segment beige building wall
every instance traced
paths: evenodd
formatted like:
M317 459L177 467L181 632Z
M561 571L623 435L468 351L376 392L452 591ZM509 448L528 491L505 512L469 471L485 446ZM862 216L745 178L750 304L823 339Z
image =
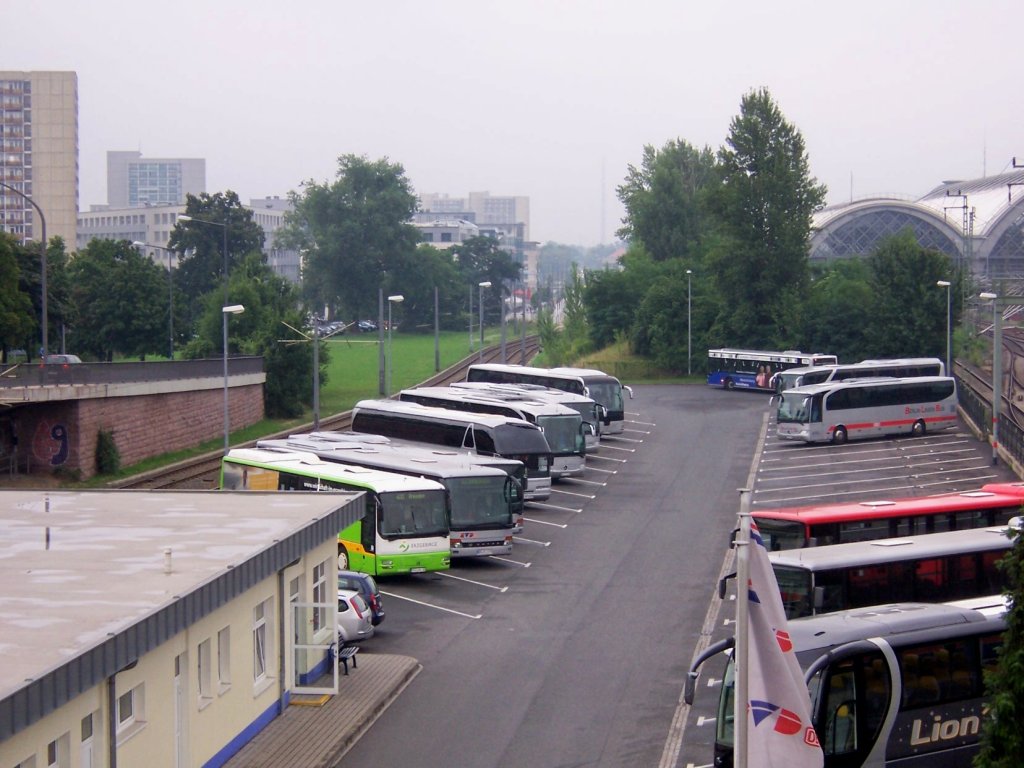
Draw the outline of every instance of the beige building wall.
M119 672L115 679L115 700L133 691L134 721L117 728L117 764L158 768L201 765L210 760L275 705L284 690L291 690L297 677L293 655L280 644L282 621L286 638L297 636L286 609L294 588L300 602L312 602L314 566L326 563L327 597L333 606L337 592L337 541L333 537L310 551L282 573L283 595L277 575L263 581L142 657L133 668ZM17 766L34 758L34 766L45 766L53 748L61 768L109 765L108 732L111 708L106 685L98 685L2 744L2 753L7 765ZM266 675L254 680L255 608L262 604L270 609L265 611ZM331 611L316 640L328 642L334 631L335 615ZM207 663L209 687L201 693L201 658ZM83 740L83 720L90 718L92 737ZM321 659L313 657L300 662L299 674ZM222 631L228 631L227 642L221 645ZM179 726L177 713L184 715Z

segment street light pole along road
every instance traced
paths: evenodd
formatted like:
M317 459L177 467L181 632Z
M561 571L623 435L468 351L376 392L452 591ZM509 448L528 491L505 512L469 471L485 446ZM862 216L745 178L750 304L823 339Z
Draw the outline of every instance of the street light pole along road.
M28 195L9 184L0 181L0 186L19 196L31 205L39 215L41 227L40 256L40 263L41 275L40 279L41 297L41 353L42 361L45 365L48 349L48 322L47 251L46 223L43 211Z

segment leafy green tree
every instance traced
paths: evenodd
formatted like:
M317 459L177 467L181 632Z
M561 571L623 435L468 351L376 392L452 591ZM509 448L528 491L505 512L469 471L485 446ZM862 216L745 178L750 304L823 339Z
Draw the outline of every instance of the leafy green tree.
M225 262L225 233L227 238L227 267L229 275L244 258L253 253L261 253L264 243L263 229L254 221L252 211L244 207L235 192L229 190L211 195L204 193L198 196L187 195L185 214L196 221L177 221L167 246L182 255L175 273L175 289L184 301L185 327L191 327L200 312L204 296L216 287L223 291Z
M649 145L645 146L640 169L630 164L625 182L617 188L617 195L626 208L624 225L616 234L629 242L641 243L655 262L688 257L696 248L707 227L703 198L706 190L717 183L714 154L710 148L697 149L683 139L669 140L660 151Z
M6 363L9 348L25 348L25 340L30 337L37 325L32 319L32 303L28 292L22 287L20 269L16 252L20 246L13 236L0 232L0 349L2 349L2 361Z
M330 306L335 316L376 317L379 288L388 293L401 293L401 266L410 260L420 241L419 233L410 222L417 205L417 199L401 165L384 159L372 162L364 157L349 154L339 158L335 180L331 183L307 181L301 194L293 192L290 197L294 207L285 217L286 224L278 242L305 249L306 259L303 274L303 292L314 306Z
M855 258L832 261L822 267L812 268L812 278L806 304L806 321L803 337L807 351L833 353L844 362L876 357L873 338L868 331L874 299L870 282L871 272L866 260Z
M722 239L710 255L710 265L723 305L713 328L719 344L770 348L798 344L802 317L801 309L809 280L808 247L812 213L823 204L826 189L811 177L803 137L784 117L766 88L748 93L742 100L740 114L731 120L730 135L718 155L722 183L709 190L708 203L715 215Z
M597 348L610 345L622 334L628 334L634 331L637 310L646 293L662 274L662 264L655 264L640 244L634 244L621 260L621 269L590 270L586 272L586 289L584 296L591 342ZM649 346L642 344L642 350L634 346L634 351L643 354L649 353Z
M511 254L501 248L498 240L489 236L476 236L452 247L449 251L454 259L462 276L462 281L470 286L475 286L482 282L490 282L492 287L485 289L484 296L485 323L500 322L500 312L504 298L510 295L511 285L521 280L522 266Z
M115 353L141 356L162 351L165 346L165 283L162 270L127 241L118 241L94 239L72 259L68 267L75 321L71 334L72 348L101 360L112 360Z
M871 271L870 286L872 301L866 336L872 346L871 357L934 356L945 359L947 293L936 286L937 280L952 280L953 317L959 315L962 293L962 277L956 274L948 255L920 246L910 230L906 230L884 241L867 260Z
M462 309L466 304L466 282L449 252L438 249L426 244L421 244L410 258L403 260L398 270L399 277L395 281L395 289L404 296L404 301L396 309L399 314L394 319L397 324L400 318L403 331L434 333L434 288L438 288L439 325L445 329L457 329L465 327L466 319Z
M985 679L987 706L982 728L980 751L973 761L974 768L1017 768L1024 753L1024 727L1022 718L1024 703L1024 548L1020 535L1011 531L1010 535L1016 537L1014 545L996 565L1004 575L1007 586L1005 592L1010 600L1006 631L1004 635L997 668L985 671Z

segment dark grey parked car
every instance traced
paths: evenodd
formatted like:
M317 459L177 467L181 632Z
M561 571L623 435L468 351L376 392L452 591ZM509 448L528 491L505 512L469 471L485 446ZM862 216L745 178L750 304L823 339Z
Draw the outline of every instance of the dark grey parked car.
M383 620L385 616L380 594L374 578L370 575L354 571L342 570L338 572L338 588L357 591L371 609L373 626L379 625Z

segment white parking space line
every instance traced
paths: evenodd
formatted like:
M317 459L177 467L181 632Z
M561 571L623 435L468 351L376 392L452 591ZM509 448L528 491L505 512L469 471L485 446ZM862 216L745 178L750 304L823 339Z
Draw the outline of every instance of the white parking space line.
M500 561L519 566L523 568L528 568L532 566L532 562L525 562L519 561L504 557L498 556L491 556L491 559Z
M859 492L851 490L846 491L831 493L819 493L801 496L786 496L785 501L787 505L799 505L796 503L816 500L823 500L833 498L838 498L851 495ZM890 486L883 489L874 489L876 493L891 492L903 492L916 489L916 485L903 485L901 486ZM765 503L773 503L769 501L759 502L753 499L752 504ZM811 487L821 487L819 486L808 486Z
M609 444L602 443L601 450L612 450L633 453L636 451L632 448L623 448L618 446L614 446ZM606 458L602 456L603 457L594 457L597 458ZM641 441L635 441L638 442L643 442Z
M599 455L589 455L588 453L587 461L594 459L605 461L608 461L620 463L627 463L628 459L623 459L613 458L605 456ZM628 450L626 449L617 449L620 450ZM635 451L630 450L631 453ZM607 447L612 447L610 446L604 446Z
M587 485L592 485L600 487L606 487L607 483L592 480L588 480L583 478L574 477L572 478L566 478L562 481L566 481L572 484L576 484L577 483Z
M696 722L697 727L700 727L706 724L712 724L717 721L717 717L708 717L701 715L703 716L699 716Z
M529 518L524 518L525 521L533 524L546 525L563 529L565 529L569 526L566 524L555 523L550 521L541 520Z
M648 435L652 432L648 430L642 430L626 428L625 427L624 432L636 433L637 434Z
M551 545L551 541L544 541L528 539L526 538L518 536L514 538L514 544L522 544L546 547Z
M587 494L576 492L552 488L552 493L554 493L581 498L591 499L595 499L597 497L592 494Z
M471 619L478 619L482 618L482 614L470 614L429 603L395 593L386 592L382 590L381 593L391 598L402 600L434 609Z
M642 439L637 439L622 437L618 435L610 436L609 439L628 443L633 443L640 444L644 442Z
M627 421L632 424L637 424L645 426L656 426L656 423L639 421L640 420L631 419Z
M791 462L782 463L775 459L765 459L763 464L769 464L775 461L777 465L759 469L759 474L763 473L793 471L810 468L878 464L891 465L894 460L906 461L918 458L929 457L939 461L944 457L949 457L966 455L972 457L976 457L976 453L969 447L961 450L916 454L909 454L901 452L894 456L892 450L880 451L878 456L838 458L833 455L820 457L821 461L795 463Z
M582 508L572 508L560 506L559 505L547 504L536 502L531 502L532 505L555 510L579 513L583 511Z
M598 472L608 474L617 474L617 470L612 470L588 466L587 467L588 471Z
M467 583L483 587L504 593L508 590L508 586L499 587L495 585L489 584L464 577L454 575L449 571L436 571L440 576ZM492 557L492 559L502 559L497 557Z

